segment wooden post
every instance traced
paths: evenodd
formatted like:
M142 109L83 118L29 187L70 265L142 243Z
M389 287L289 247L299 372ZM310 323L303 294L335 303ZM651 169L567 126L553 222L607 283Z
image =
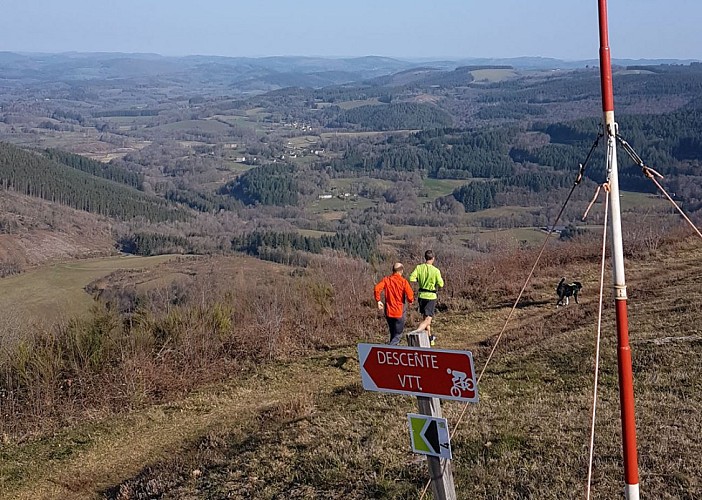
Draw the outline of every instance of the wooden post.
M427 456L427 461L431 478L433 495L435 500L456 500L456 495L451 464L450 460L432 456ZM441 412L440 399L427 397L417 396L419 414L427 415L440 418L442 416ZM414 331L407 334L409 346L430 348L430 342L426 331Z

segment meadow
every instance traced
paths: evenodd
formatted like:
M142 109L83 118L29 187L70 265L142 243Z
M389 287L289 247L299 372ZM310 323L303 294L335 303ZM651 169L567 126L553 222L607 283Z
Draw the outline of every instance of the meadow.
M94 280L121 269L140 269L156 266L174 257L166 255L151 257L124 256L69 261L36 268L21 274L0 280L0 310L6 315L10 314L24 318L37 318L47 321L52 321L61 318L68 318L86 313L94 300L86 293L85 287Z

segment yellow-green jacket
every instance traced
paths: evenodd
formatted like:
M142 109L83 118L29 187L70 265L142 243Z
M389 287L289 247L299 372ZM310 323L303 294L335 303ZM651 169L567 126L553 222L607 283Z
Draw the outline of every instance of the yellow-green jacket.
M411 282L418 282L419 288L418 298L430 300L434 300L437 299L437 292L439 288L445 286L439 269L430 264L419 264L410 275L409 280Z

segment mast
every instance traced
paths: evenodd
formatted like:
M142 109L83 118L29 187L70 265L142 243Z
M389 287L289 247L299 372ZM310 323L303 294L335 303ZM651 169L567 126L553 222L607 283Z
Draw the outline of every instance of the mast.
M618 173L616 149L617 125L614 118L614 102L610 51L608 38L607 7L607 0L598 0L600 50L599 50L604 133L607 138L607 170L609 187L612 241L614 296L616 311L618 374L619 384L625 483L626 500L639 500L639 480L637 456L633 379L631 352L629 344L627 309L627 294L625 280Z

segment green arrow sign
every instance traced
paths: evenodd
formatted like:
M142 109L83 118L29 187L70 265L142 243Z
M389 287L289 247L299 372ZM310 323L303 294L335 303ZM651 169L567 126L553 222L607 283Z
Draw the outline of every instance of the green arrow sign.
M446 459L452 459L447 421L445 418L439 418L426 415L417 414L407 413L411 440L412 449L416 453L434 456Z

